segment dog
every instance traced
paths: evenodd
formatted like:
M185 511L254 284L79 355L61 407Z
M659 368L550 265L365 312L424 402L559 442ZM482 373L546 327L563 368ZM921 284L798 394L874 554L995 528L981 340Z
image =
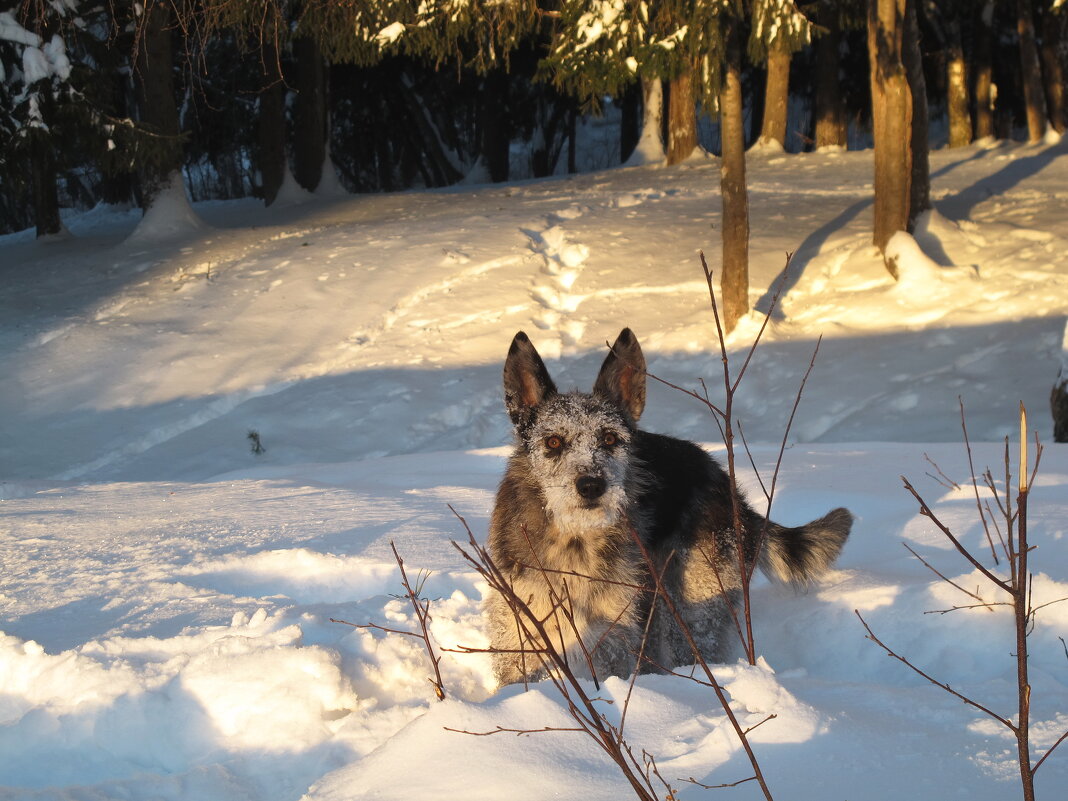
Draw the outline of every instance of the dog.
M767 520L739 497L741 531L736 533L728 475L708 453L692 442L644 431L636 425L645 407L646 362L635 335L625 327L612 346L589 393L558 391L535 347L523 331L514 336L503 369L505 405L515 429L516 444L497 492L486 550L511 592L491 591L485 602L494 672L500 685L540 680L552 666L544 653L554 649L578 675L595 678L665 670L696 662L692 644L675 617L681 617L703 659L720 663L728 654L733 610L739 610L741 580L740 547L749 573L755 565L772 578L797 584L809 583L834 564L849 534L854 517L843 507L805 525L790 529ZM657 581L673 602L675 613L655 593ZM516 614L516 599L529 607L530 615Z

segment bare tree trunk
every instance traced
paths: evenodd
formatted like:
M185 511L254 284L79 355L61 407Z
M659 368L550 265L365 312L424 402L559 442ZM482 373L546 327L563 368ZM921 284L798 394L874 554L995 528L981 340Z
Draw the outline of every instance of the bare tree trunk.
M1064 133L1068 125L1068 111L1065 104L1065 88L1066 78L1062 56L1062 52L1068 32L1068 16L1065 12L1053 13L1047 9L1044 14L1042 44L1041 50L1042 70L1045 86L1050 125L1059 133Z
M683 161L691 155L697 144L696 119L696 101L694 93L692 70L688 67L671 81L669 93L667 163L673 165Z
M31 133L33 141L31 148L31 165L36 238L57 234L63 231L59 213L56 160L53 142L46 134Z
M908 229L912 171L911 137L912 133L912 96L902 58L906 11L906 0L869 0L867 26L870 68L875 158L874 189L874 244L885 254L886 246L893 234ZM897 278L896 266L887 262L887 269Z
M816 122L815 140L817 149L828 147L845 147L847 143L847 132L840 77L840 52L841 34L836 24L816 40L815 96Z
M507 75L500 68L487 74L484 80L484 89L480 103L482 156L492 182L503 182L508 180L510 169L510 149L511 133L506 102L508 83Z
M175 98L173 75L173 50L171 40L172 13L170 4L157 2L148 5L141 25L136 56L136 77L142 125L158 138L152 148L153 154L141 171L140 182L141 206L147 210L172 174L180 171L182 163L182 150L178 110Z
M637 144L625 163L630 166L652 163L662 163L666 157L662 135L664 105L663 96L663 85L661 79L642 79L642 115L641 132Z
M259 96L258 141L258 170L260 178L260 193L267 207L274 202L284 179L286 163L285 85L281 71L278 42L270 32L266 32L262 55L264 85Z
M914 0L908 0L906 8L905 31L902 44L903 50L902 55L911 95L912 115L910 145L912 171L909 202L908 231L913 232L918 215L931 208L929 158L929 115L916 6Z
M963 48L960 21L951 15L947 19L946 28L947 40L947 105L949 121L949 147L962 147L972 142L972 124L969 109L970 103L969 98L967 68Z
M578 173L577 158L577 121L578 113L574 102L569 101L569 106L567 114L567 125L568 147L567 167L569 175Z
M993 111L994 107L992 73L993 18L994 0L988 0L979 6L975 22L973 63L974 67L975 121L975 139L994 137L994 122Z
M740 36L736 24L731 23L727 33L725 75L720 97L722 151L721 166L722 228L722 257L721 290L724 313L724 330L729 334L749 309L748 294L748 261L749 215L746 176L742 80L742 58Z
M778 44L769 51L766 67L767 74L762 129L759 141L763 144L776 143L781 147L785 146L787 126L790 68L792 58L792 54L784 45Z
M1016 0L1017 8L1017 30L1020 42L1021 78L1023 85L1030 143L1039 143L1046 133L1047 115L1042 83L1042 77L1037 48L1030 0Z
M326 130L327 124L326 101L326 74L325 63L318 44L311 36L302 36L293 40L293 48L296 61L296 94L293 113L294 145L294 177L299 185L309 191L314 191L321 179L326 152Z
M636 148L641 135L641 112L642 84L634 83L628 87L617 102L621 110L620 151L621 163L626 163Z
M1068 322L1066 322L1061 345L1060 360L1060 368L1050 396L1051 411L1054 424L1054 442L1068 443Z

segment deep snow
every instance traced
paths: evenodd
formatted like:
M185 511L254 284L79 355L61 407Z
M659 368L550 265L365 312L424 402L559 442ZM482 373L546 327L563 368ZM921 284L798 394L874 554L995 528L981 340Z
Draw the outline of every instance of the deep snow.
M588 387L609 341L625 324L636 330L655 376L721 396L719 361L697 250L719 263L717 163L700 157L672 170L648 166L508 185L344 198L293 194L266 211L252 202L205 203L138 224L135 214L105 207L64 220L71 236L36 243L29 231L1 238L0 387L0 798L141 799L621 798L629 791L593 744L576 733L475 737L445 731L569 725L552 687L495 689L485 655L443 652L446 702L434 702L420 643L329 621L414 626L388 543L394 540L412 574L427 570L435 642L443 648L484 645L479 605L484 587L448 541L466 537L449 503L483 536L510 435L499 386L502 357L515 330L527 330L561 384ZM968 601L905 551L903 541L970 590L981 583L900 487L904 473L971 547L983 542L961 439L958 395L965 404L977 471L990 466L1001 480L1004 436L1016 437L1019 400L1047 446L1030 504L1036 605L1068 596L1068 446L1049 444L1048 393L1058 370L1068 303L1068 146L1002 145L932 152L934 214L892 243L902 281L893 283L869 244L871 152L752 156L752 303L766 310L787 251L795 253L780 303L739 393L741 423L765 478L818 335L824 337L787 449L772 516L793 525L845 504L859 517L837 570L805 593L761 582L755 594L759 665L716 668L745 724L777 714L752 736L778 799L1015 798L1013 742L981 714L918 678L865 639L855 608L891 647L1007 716L1014 704L1011 627L1003 609L926 614ZM641 676L627 716L628 739L650 752L683 798L757 796L754 784L710 792L681 780L727 783L750 775L711 693L681 678ZM1031 641L1036 760L1068 724L1068 603L1042 608ZM708 411L682 394L653 382L644 426L722 447ZM1039 797L1053 798L1068 781L1068 751L1056 751L1038 773ZM610 679L599 692L606 715L617 715L627 684ZM760 320L755 314L729 340L736 367ZM939 484L927 456L964 489ZM749 470L743 480L754 499L761 490ZM250 431L267 450L252 454Z

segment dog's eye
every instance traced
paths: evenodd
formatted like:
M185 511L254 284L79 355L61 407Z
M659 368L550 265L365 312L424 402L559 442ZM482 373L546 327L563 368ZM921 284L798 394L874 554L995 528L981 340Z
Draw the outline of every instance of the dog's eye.
M564 445L563 439L557 435L551 435L545 439L545 446L551 451L559 451Z
M612 431L606 431L602 433L601 440L603 445L607 447L613 447L618 444L618 435Z

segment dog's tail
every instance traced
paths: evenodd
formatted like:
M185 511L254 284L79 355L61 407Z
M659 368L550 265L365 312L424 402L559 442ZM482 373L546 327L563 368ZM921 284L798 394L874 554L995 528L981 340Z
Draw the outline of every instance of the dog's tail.
M797 584L807 584L814 580L831 567L839 555L850 532L854 517L846 508L836 508L823 517L799 527L788 528L768 520L758 563L763 572L770 577ZM757 532L764 526L761 518Z

